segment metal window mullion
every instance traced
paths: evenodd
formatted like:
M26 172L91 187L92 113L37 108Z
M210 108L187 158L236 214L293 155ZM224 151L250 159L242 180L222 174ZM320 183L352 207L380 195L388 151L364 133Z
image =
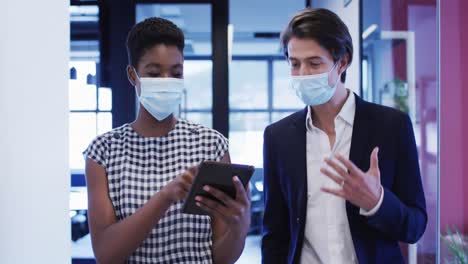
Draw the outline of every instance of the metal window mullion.
M269 122L270 123L272 123L272 119L273 101L273 59L271 59L271 58L267 60L268 69L267 74L268 81L267 79L267 84L268 92L267 90L268 102Z

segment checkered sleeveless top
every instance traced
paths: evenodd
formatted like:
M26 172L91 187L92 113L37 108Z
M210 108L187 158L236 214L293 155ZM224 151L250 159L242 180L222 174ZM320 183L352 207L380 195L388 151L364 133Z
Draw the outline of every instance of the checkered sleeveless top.
M228 149L227 139L214 130L197 125L185 120L178 120L173 130L163 137L145 137L138 135L128 123L94 139L84 153L85 157L93 160L105 168L108 180L109 193L118 221L128 217L141 207L158 191L188 168L205 160L220 161ZM183 202L174 203L136 251L129 258L127 263L212 263L212 255L211 251L212 241L211 221L209 216L190 215L181 213Z

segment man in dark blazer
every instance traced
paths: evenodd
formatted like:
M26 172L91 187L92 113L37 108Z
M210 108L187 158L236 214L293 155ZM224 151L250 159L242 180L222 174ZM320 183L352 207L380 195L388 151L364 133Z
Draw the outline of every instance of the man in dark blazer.
M419 168L417 150L411 121L408 115L393 109L366 102L344 87L346 70L352 59L353 52L352 41L346 26L336 14L324 9L306 9L294 16L281 36L283 48L291 68L291 86L307 107L267 127L264 134L264 180L265 210L263 223L262 256L263 263L405 263L398 242L416 243L424 233L427 222L426 206Z

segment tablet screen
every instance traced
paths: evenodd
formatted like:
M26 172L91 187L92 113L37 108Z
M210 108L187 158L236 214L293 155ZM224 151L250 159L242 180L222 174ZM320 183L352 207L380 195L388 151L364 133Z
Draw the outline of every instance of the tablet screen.
M253 166L247 165L222 163L220 162L206 161L201 164L197 175L194 180L191 190L184 204L182 211L183 213L205 215L209 214L195 204L195 197L199 195L207 197L217 201L217 199L210 194L203 190L203 186L209 185L220 190L235 199L236 193L235 187L232 181L233 176L238 176L245 189L251 177L255 170Z

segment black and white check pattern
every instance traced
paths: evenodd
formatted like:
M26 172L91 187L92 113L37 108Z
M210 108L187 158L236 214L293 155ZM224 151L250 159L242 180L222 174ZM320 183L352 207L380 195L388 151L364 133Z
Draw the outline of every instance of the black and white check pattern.
M228 143L226 138L216 131L184 120L179 120L173 130L167 136L154 138L143 137L136 133L128 123L98 137L92 142L84 153L85 157L93 160L105 168L107 173L109 189L109 193L117 218L121 220L131 215L142 206L157 192L177 176L191 166L196 165L205 160L220 161L228 149ZM154 228L138 249L128 258L128 263L212 263L212 256L211 252L212 240L211 221L208 216L201 216L182 214L181 209L184 202L178 202L170 207L164 216Z

